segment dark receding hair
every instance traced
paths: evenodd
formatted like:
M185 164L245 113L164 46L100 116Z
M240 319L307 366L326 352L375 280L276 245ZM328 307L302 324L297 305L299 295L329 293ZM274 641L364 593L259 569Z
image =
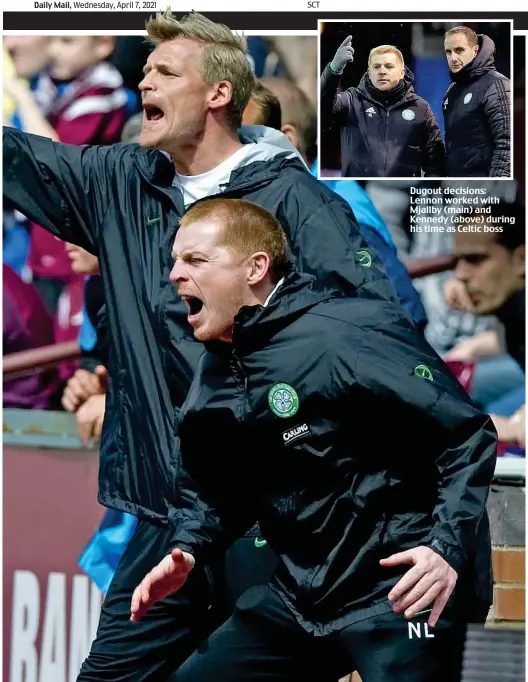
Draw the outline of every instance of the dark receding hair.
M254 125L263 125L280 131L282 123L281 105L278 99L271 90L258 81L252 93L251 98L255 103L258 109L258 118L254 121Z
M525 244L526 240L526 227L525 208L519 201L511 202L501 201L495 204L491 204L491 212L485 215L485 219L492 218L492 223L493 227L502 228L501 232L493 233L495 237L495 241L500 244L509 251L513 251L520 246Z
M444 34L444 39L452 35L460 33L466 36L469 46L472 47L478 45L478 37L476 33L471 28L464 26L458 26L450 29Z
M222 228L220 245L243 256L248 257L257 252L266 252L270 259L269 271L272 278L276 283L288 270L290 262L289 248L285 232L274 216L260 206L244 200L236 199L216 198L198 201L185 213L180 222L181 227L190 226L195 222L209 219L220 223Z

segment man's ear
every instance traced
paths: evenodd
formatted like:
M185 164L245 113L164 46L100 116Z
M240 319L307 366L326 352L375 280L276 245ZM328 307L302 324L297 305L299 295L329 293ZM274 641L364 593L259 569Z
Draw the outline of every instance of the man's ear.
M251 256L248 262L247 279L248 284L253 287L261 283L268 273L270 266L270 256L265 252L257 252Z
M209 98L209 108L215 110L227 106L232 99L233 93L233 89L232 84L228 81L224 80L213 84L211 87L211 94Z
M474 59L478 53L479 49L479 45L477 44L478 45L474 46Z
M519 277L524 278L526 273L526 250L524 244L517 247L513 253L513 266L515 275Z
M285 124L281 126L281 130L288 138L293 146L297 149L299 148L299 138L295 126L289 124Z

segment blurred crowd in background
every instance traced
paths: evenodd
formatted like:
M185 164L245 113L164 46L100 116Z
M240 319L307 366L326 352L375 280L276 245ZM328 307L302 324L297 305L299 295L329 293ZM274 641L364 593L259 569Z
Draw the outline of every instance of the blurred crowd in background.
M412 232L410 216L410 182L324 181L351 205L366 240L380 256L404 307L481 407L493 415L506 453L524 456L524 336L524 239L525 231L524 174L518 173L518 181L485 181L479 185L500 199L492 214L515 218L516 236L501 241L500 234L475 235L469 251L467 242L458 244L453 233ZM81 439L85 444L101 434L105 404L107 343L105 337L104 302L97 257L76 246L63 243L3 203L3 355L66 341L80 341L82 359L4 383L3 407L66 410L75 414ZM112 144L138 141L142 116L138 88L149 47L142 37L73 37L4 36L4 124L71 144ZM248 37L249 57L260 83L244 114L244 125L265 125L282 130L301 155L312 173L317 174L317 37ZM455 254L453 270L412 280L404 264L410 259ZM522 98L522 111L517 101L515 134L524 147L524 70L515 69L516 92ZM523 154L516 153L515 168L524 168ZM462 184L446 182L426 185L443 188ZM465 299L458 286L475 297ZM516 38L516 52L522 47Z

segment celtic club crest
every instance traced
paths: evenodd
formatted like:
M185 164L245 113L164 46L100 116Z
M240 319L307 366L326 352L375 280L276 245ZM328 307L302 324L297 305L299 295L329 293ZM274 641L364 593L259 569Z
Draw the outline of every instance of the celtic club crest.
M284 418L291 417L298 411L299 405L299 398L294 388L285 383L279 383L272 386L268 393L268 404L273 413L279 417Z

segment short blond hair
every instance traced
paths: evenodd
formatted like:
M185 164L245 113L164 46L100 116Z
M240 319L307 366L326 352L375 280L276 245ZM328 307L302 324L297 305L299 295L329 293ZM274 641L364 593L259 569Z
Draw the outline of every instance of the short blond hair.
M404 60L402 52L399 49L392 45L382 45L372 49L369 54L368 61L369 66L371 61L374 56L390 53L396 54L403 67L404 65Z
M196 65L205 83L210 84L224 80L232 84L232 97L226 108L228 119L236 128L240 127L243 114L255 85L255 77L247 56L247 42L243 35L234 32L226 26L212 21L197 12L191 12L178 21L169 8L163 13L159 12L148 20L146 26L148 38L154 46L179 38L185 38L204 44L204 50Z
M238 199L217 198L202 200L193 204L180 220L180 227L188 226L198 221L209 219L220 223L221 229L220 245L244 257L248 257L257 252L264 252L268 254L270 261L269 272L274 282L278 281L287 271L290 261L289 247L285 232L275 217L263 208L251 202Z

